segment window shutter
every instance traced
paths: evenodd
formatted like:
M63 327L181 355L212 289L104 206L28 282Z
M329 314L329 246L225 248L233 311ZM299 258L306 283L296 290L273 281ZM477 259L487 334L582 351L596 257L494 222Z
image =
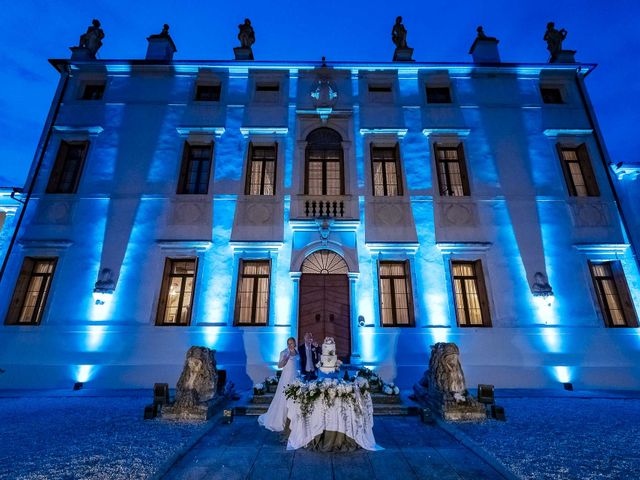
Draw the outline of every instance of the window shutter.
M278 156L278 142L274 142L274 156L275 154L274 163L274 167L272 180L273 184L272 191L274 196L276 195L277 189L277 178Z
M208 169L206 173L206 186L205 191L200 193L207 194L208 194L208 190L210 181L211 173L213 166L214 146L214 142L212 141L208 144L209 150L209 158ZM199 177L198 181L202 180ZM201 175L204 173L203 171Z
M89 146L89 141L84 141L86 142L82 142L83 147L81 155L80 165L79 165L74 179L74 183L72 187L71 192L76 193L84 167L85 162Z
M395 148L396 173L397 185L397 191L399 196L403 196L403 179L401 165L401 160L399 143L396 143Z
M32 272L35 264L35 260L29 257L25 257L18 278L11 302L9 306L9 310L5 322L7 324L17 324L21 310L25 300L26 294L31 277Z
M470 196L470 186L469 181L466 164L466 160L464 154L463 144L459 143L457 147L457 152L458 160L463 188L463 192L465 196Z
M169 276L172 264L172 260L170 258L166 258L163 273L160 292L158 304L158 309L156 319L156 325L160 325L164 324L165 318L165 312L167 300L168 291L169 287Z
M474 262L475 275L477 279L478 295L482 314L483 326L489 327L492 326L489 305L488 300L488 296L483 268L480 259Z
M440 172L440 163L438 154L439 150L439 144L434 142L433 147L433 151L435 162L435 169L436 181L438 186L439 196L445 196L445 192L447 187L446 185L442 185L442 182Z
M589 155L585 144L583 143L578 147L577 152L578 157L582 170L582 171L589 196L600 196L600 193L598 185Z
M369 145L370 160L371 174L371 181L372 195L376 197L375 188L375 178L374 157L374 145L372 141Z
M573 181L569 167L567 163L564 159L563 153L562 152L563 148L562 148L561 144L556 144L556 149L563 173L567 187L569 191L570 196L578 196Z
M185 140L184 145L182 159L180 170L180 174L177 189L177 194L182 194L186 193L186 180L188 171L189 161L190 147L189 143Z
M623 310L627 327L638 327L638 321L633 302L625 277L621 262L619 261L612 261L610 264Z
M47 193L57 193L58 186L64 167L65 162L68 152L68 143L63 140L60 144L54 165L52 171L50 175L48 184L46 190Z
M411 277L410 263L409 260L405 260L404 263L405 275L405 279L407 294L409 314L409 326L415 326L414 306L413 297Z

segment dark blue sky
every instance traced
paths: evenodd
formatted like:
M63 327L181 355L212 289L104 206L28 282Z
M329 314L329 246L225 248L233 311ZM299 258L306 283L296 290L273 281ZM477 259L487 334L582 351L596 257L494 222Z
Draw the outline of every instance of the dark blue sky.
M232 47L237 45L237 25L248 15L256 31L255 57L261 60L317 60L325 54L328 60L361 61L389 61L393 52L390 30L396 16L403 15L408 32L408 42L417 61L471 61L467 51L474 38L476 25L483 24L487 35L499 37L502 60L508 62L545 62L548 56L542 37L549 20L570 31L564 47L578 50L577 61L598 63L599 67L588 78L587 83L613 161L640 161L640 136L637 132L640 121L640 0L547 1L481 0L391 2L387 0L213 1L178 0L89 2L54 0L1 2L0 30L0 185L23 185L58 81L58 75L46 60L50 58L68 58L68 47L74 45L94 17L100 19L106 35L99 57L105 59L143 58L146 50L146 36L158 33L165 22L171 24L171 33L178 49L176 59L232 59Z

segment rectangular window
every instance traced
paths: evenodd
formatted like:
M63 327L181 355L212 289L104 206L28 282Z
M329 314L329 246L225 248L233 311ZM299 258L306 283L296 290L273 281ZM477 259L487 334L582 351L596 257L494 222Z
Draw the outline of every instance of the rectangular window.
M317 195L338 196L344 194L342 153L342 149L323 149L307 148L307 164L306 175L307 173L306 189L308 195Z
M221 85L197 85L196 90L195 101L210 101L217 102L220 100L221 90Z
M628 287L620 261L610 261L600 263L590 262L590 269L601 311L604 317L606 326L611 327L638 327L637 318Z
M540 90L543 101L543 103L548 104L562 104L564 103L561 90L555 87L540 87Z
M491 326L491 322L488 305L488 299L481 262L479 261L454 261L451 263L456 312L457 322L460 327L487 327Z
M166 258L156 321L156 325L174 325L185 326L190 324L195 283L196 273L196 258L182 258L178 259Z
M587 196L599 196L600 194L585 143L577 147L569 147L558 145L559 154L565 179L570 195L582 197Z
M43 258L25 257L12 298L5 324L16 325L39 325L41 322L57 260L57 258Z
M249 157L247 179L245 191L245 195L275 195L275 180L277 152L277 144L270 146L256 146L249 144Z
M427 85L426 90L427 103L441 104L452 103L450 88L448 87L428 87Z
M434 144L440 196L470 196L470 191L469 184L462 144L454 145Z
M240 273L237 288L237 292L235 314L235 324L242 326L264 326L268 324L269 302L270 278L270 262L267 260L253 261L246 261L240 262Z
M89 84L85 85L82 93L81 100L102 100L105 89L105 83L99 84Z
M390 94L392 91L392 87L389 85L377 85L369 84L368 87L368 91L372 93L380 93L384 94L385 93Z
M402 189L402 180L400 170L400 165L399 144L394 147L371 147L373 190L373 196L400 196L403 194Z
M177 194L207 194L210 174L213 148L213 144L199 145L192 145L185 141L180 177Z
M89 144L87 141L75 142L70 142L62 141L59 148L57 157L46 189L47 193L76 193Z
M259 92L279 92L280 87L278 83L257 83L256 86L256 91Z
M414 319L411 286L409 272L409 264L405 261L379 261L379 297L382 326L414 326Z

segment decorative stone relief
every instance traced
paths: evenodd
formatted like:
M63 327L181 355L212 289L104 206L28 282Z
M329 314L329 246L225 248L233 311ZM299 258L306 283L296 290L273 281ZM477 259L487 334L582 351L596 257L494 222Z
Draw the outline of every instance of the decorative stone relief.
M271 221L273 214L273 210L272 206L268 206L263 204L257 204L253 203L247 205L246 212L246 218L249 224L258 225L269 223Z
M170 216L169 217L169 224L176 225L191 225L200 223L205 221L205 206L200 202L189 202L177 201L172 203Z
M55 201L51 202L45 201L39 204L34 221L35 224L44 224L67 225L71 223L73 206L72 202L68 201Z
M471 226L477 225L475 208L473 204L451 203L439 203L441 225L446 226L464 227Z
M375 223L379 225L399 225L405 222L406 219L405 210L401 205L393 204L376 204L374 207L374 213Z
M610 225L608 217L606 205L601 203L585 203L579 202L571 205L571 209L574 225L577 227L606 227Z

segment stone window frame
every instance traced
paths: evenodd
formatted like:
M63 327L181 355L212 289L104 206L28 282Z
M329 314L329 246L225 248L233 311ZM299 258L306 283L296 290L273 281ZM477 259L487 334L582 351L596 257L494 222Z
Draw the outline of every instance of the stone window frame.
M434 173L436 178L434 183L437 184L438 192L438 197L443 198L466 198L472 196L471 187L471 181L468 168L468 164L463 141L461 138L446 138L434 138L432 144ZM440 169L440 161L438 157L438 151L441 149L453 149L457 150L457 161L460 171L461 182L463 193L462 195L448 195L443 193L443 187L441 182ZM450 182L449 177L447 182Z
M213 167L215 144L216 143L212 140L189 138L184 141L180 165L179 176L177 184L176 193L178 195L208 195L209 193ZM210 149L209 162L209 166L207 176L206 188L204 192L196 191L193 192L187 191L187 185L189 168L193 160L190 157L191 149L194 147L198 148L207 147ZM197 182L197 185L202 185L202 182Z
M380 326L384 328L411 328L416 326L415 303L413 288L412 267L410 258L404 258L400 259L383 257L379 257L376 262L377 292L378 314L380 322ZM381 264L404 264L404 276L408 306L409 323L405 324L401 324L397 323L395 309L393 309L393 323L384 324L382 309L382 285ZM392 304L395 305L395 296L394 294Z
M72 195L77 193L84 172L92 142L87 138L77 137L73 136L69 137L60 138L55 158L46 184L45 191L47 194L60 195ZM70 191L60 191L60 184L62 176L67 165L67 156L69 146L83 145L84 149L82 154L82 158L75 174Z
M588 274L591 280L592 294L595 300L594 305L600 318L606 328L638 328L638 315L629 288L628 283L622 262L616 258L591 258L587 261L588 269ZM593 265L607 265L611 274L608 278L613 281L615 286L617 299L620 304L625 323L622 325L615 325L612 319L610 309L605 303L602 297L602 287L594 273Z
M557 157L560 165L564 180L564 183L568 196L578 198L594 198L601 197L601 193L592 158L587 145L586 139L580 142L575 139L557 138L555 145ZM580 167L583 180L587 191L587 195L578 195L576 186L573 179L571 172L563 155L563 150L572 150L576 151L577 161Z
M277 195L278 189L278 169L279 165L278 158L280 154L279 143L275 140L271 142L263 141L250 141L247 150L247 158L245 172L245 185L244 194L251 197L266 196L272 197ZM261 193L257 194L250 193L252 176L253 152L255 148L269 148L270 146L274 149L272 190L272 194L264 194L264 184L265 170L263 165L262 172L262 178L260 184Z
M191 325L196 295L196 289L198 277L198 273L199 259L197 255L191 256L179 256L172 255L164 257L165 261L162 275L160 292L159 294L155 320L155 326L166 326L187 327ZM171 271L173 263L182 262L193 261L194 265L194 272L192 276L192 282L191 301L187 315L186 322L169 322L165 321L167 298L172 277ZM181 290L181 296L178 307L180 317L181 315L181 310L184 293ZM182 277L187 279L187 276Z
M487 284L487 278L484 269L482 258L471 259L463 258L449 258L449 272L451 283L451 289L453 297L453 308L457 326L461 328L489 328L493 326L491 313L489 291ZM480 308L482 324L461 323L458 313L458 308L456 284L456 277L454 271L454 264L461 264L472 265L474 270L473 280L474 280ZM468 319L469 313L466 307L466 296L465 299L465 314Z
M373 138L369 143L369 157L371 180L370 179L371 191L371 196L379 198L404 197L405 193L404 172L403 173L402 157L399 141L392 142L376 141ZM396 186L397 192L395 195L388 195L387 190L386 171L383 170L384 179L383 188L384 193L380 195L376 195L375 182L374 162L377 162L374 158L374 151L375 149L395 150L395 157L393 161L385 161L382 163L391 162L395 163Z
M235 296L233 314L233 327L269 327L270 323L273 277L273 265L272 258L268 257L247 257L238 259L238 265L236 281L234 292ZM266 319L264 323L256 323L255 319L256 313L257 290L252 290L251 322L240 322L240 287L242 280L245 276L244 271L244 266L248 263L258 263L267 264L268 268L267 281L267 304ZM255 280L266 276L256 275L254 277L253 289L257 285Z

